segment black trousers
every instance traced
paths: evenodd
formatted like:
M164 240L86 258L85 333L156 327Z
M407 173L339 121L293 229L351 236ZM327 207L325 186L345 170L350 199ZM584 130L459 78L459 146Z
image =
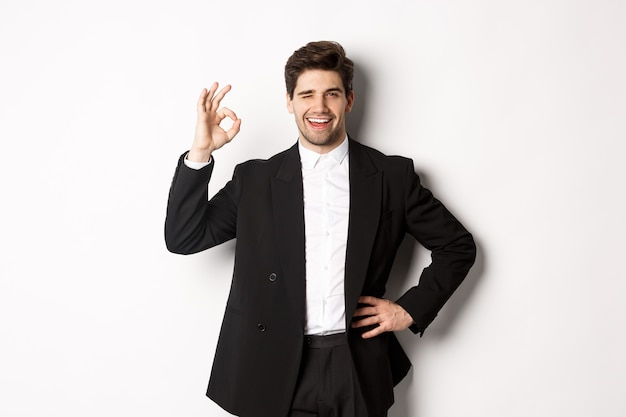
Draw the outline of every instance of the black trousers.
M346 333L336 335L322 336L305 336L305 345L299 377L290 412L289 417L385 417L387 416L368 416L352 363Z

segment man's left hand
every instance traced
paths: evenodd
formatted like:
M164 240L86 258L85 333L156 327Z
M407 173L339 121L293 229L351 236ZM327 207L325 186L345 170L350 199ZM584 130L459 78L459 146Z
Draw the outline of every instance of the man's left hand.
M379 326L362 334L362 338L372 338L384 332L388 332L404 330L413 324L413 319L406 310L399 305L389 300L378 298L371 296L361 296L358 303L366 305L355 309L354 317L365 317L352 323L352 327L356 328L374 325Z

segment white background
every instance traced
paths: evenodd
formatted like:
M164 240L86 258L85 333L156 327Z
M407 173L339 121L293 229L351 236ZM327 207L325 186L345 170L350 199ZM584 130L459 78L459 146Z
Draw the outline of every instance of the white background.
M624 306L626 242L625 142L626 136L626 3L620 0L440 1L175 1L58 1L2 0L0 12L0 416L34 416L227 416L204 396L232 270L233 243L192 256L172 255L163 246L163 225L168 189L178 156L190 146L195 119L195 102L201 88L216 80L234 85L225 102L244 120L239 137L217 153L212 193L230 177L235 163L251 158L265 158L293 144L298 131L285 106L282 72L287 56L310 40L331 39L342 43L358 67L355 81L357 104L348 128L354 137L387 153L412 157L425 183L474 234L480 251L474 270L421 340L406 331L399 335L415 366L399 387L391 417L620 417L626 415L626 310ZM401 249L388 295L393 298L416 280L429 255L409 240Z

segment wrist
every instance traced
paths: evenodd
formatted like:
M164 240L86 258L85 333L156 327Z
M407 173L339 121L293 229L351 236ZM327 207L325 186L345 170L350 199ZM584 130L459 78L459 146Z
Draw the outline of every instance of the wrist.
M210 161L211 157L212 151L211 149L203 150L196 149L192 147L188 153L187 158L189 161L196 162L206 162Z

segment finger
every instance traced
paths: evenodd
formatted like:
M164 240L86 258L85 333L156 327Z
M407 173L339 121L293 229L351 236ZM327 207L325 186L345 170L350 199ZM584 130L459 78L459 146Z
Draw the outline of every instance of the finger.
M380 320L378 316L371 316L373 317L369 317L359 320L355 321L352 323L352 327L355 328L363 327L372 325L379 324Z
M369 331L365 332L361 335L362 338L367 339L375 337L385 332L385 330L380 326Z
M359 299L359 303L366 304L374 306L382 303L385 300L371 296L361 296Z
M220 123L224 118L229 117L233 122L231 127L226 133L229 141L233 139L238 133L240 129L241 123L241 119L237 118L236 114L231 110L225 107L217 112L218 119Z
M219 86L220 85L216 82L213 82L209 90L208 91L208 101L211 102Z
M226 117L228 117L232 120L235 121L238 119L236 115L233 111L226 107L222 107L217 113L220 120L222 120Z
M211 110L216 111L218 110L221 101L224 97L231 89L231 85L227 85L221 89L211 100Z
M241 124L241 119L236 119L231 127L226 133L229 140L230 141L231 140L239 133Z
M199 114L206 112L206 108L205 104L207 99L208 93L207 89L205 88L204 88L201 93L198 99L197 104L197 110Z
M355 310L354 315L352 315L356 317L365 316L369 316L374 315L377 313L377 309L374 307L369 306L365 307L361 307Z

